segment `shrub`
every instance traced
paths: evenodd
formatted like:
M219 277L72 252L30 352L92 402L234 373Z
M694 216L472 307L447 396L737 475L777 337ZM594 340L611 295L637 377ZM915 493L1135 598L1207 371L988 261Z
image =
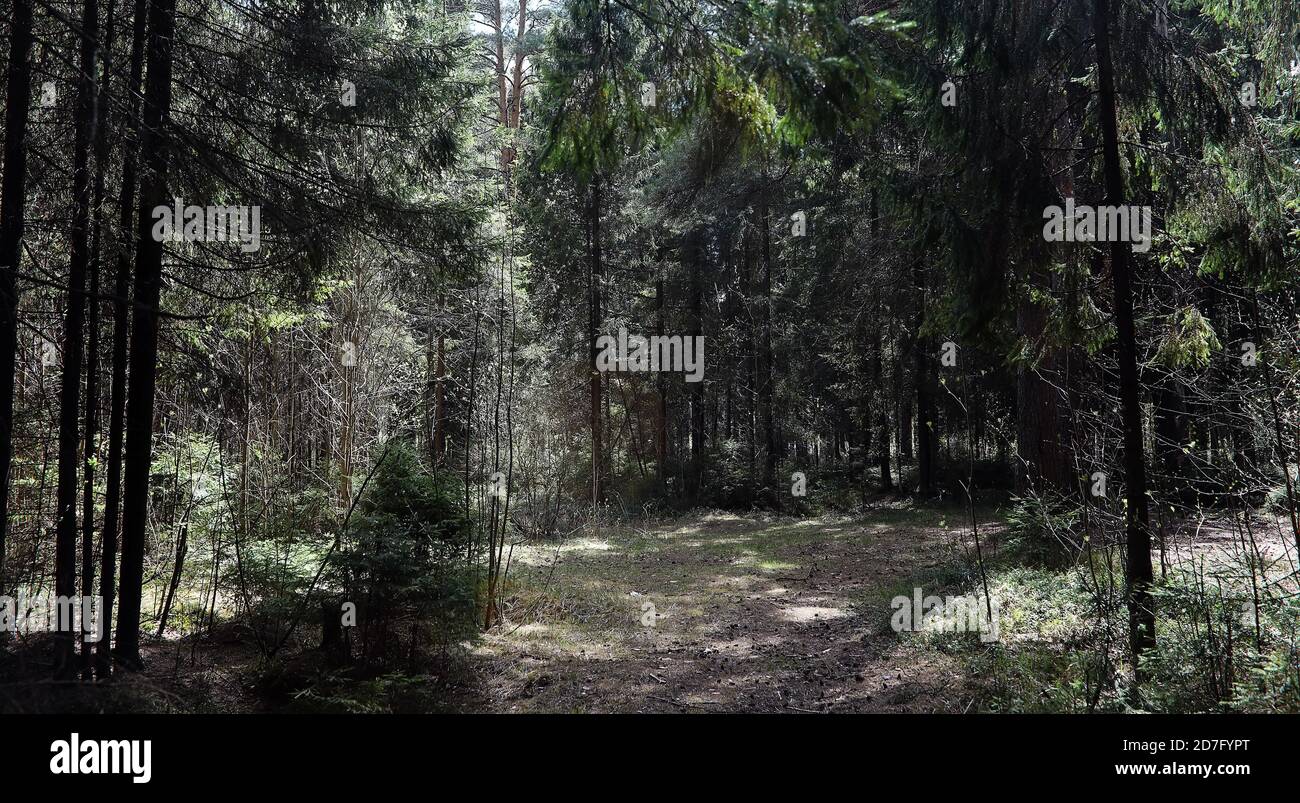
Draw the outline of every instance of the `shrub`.
M383 663L402 656L414 660L422 647L443 653L473 633L476 607L474 578L468 557L471 529L458 507L450 482L424 471L413 449L402 442L390 445L360 499L343 549L337 560L345 600L356 604L363 661Z
M1008 527L1007 541L1014 554L1032 565L1058 565L1061 560L1074 554L1081 547L1083 519L1081 507L1077 501L1053 494L1044 495L1031 493L1014 497L1006 518Z

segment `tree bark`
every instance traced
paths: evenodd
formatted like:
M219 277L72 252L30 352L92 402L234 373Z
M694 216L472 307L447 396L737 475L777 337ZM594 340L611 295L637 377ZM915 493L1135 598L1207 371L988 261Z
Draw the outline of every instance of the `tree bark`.
M1044 343L1048 314L1046 308L1025 297L1020 302L1017 313L1017 333L1027 341L1032 352L1041 356L1018 366L1016 379L1017 425L1017 451L1023 463L1018 463L1017 484L1022 490L1040 483L1047 489L1063 494L1073 494L1075 489L1068 440L1065 436L1060 394L1053 382L1061 379L1059 350ZM1041 291L1047 292L1049 279L1045 270L1034 270L1029 277L1030 284Z
M121 603L115 651L119 664L128 669L142 668L139 646L141 597L148 518L148 501L156 378L163 244L151 236L153 208L166 202L169 138L165 130L170 106L175 0L154 0L149 13L148 62L140 153L146 158L140 199L134 300L136 313L130 340L131 369L127 402L121 581Z
M10 34L6 95L3 182L0 186L0 594L5 594L9 586L4 565L9 517L8 507L13 451L13 408L16 373L18 292L16 281L21 252L26 194L26 135L31 94L31 72L30 55L33 43L33 3L29 0L14 0Z
M877 462L880 479L880 490L887 491L892 490L894 486L890 468L890 448L888 404L882 380L883 369L882 338L879 324L874 330L873 369L873 378L877 444Z
M760 221L762 234L761 255L763 270L763 331L762 336L763 374L760 380L762 403L765 450L764 487L771 496L771 502L779 507L781 494L776 491L775 476L778 459L778 447L776 435L774 400L774 356L772 344L772 321L773 317L772 294L771 237L768 200L767 177L765 169L762 179L764 183L761 193Z
M702 335L703 295L703 263L706 257L705 242L705 230L701 227L695 227L686 234L682 247L682 259L686 264L690 282L690 337L694 338ZM704 382L689 383L691 458L687 492L692 499L697 499L702 491L704 479L705 406L703 388Z
M105 33L101 49L102 68L96 107L99 116L95 133L95 168L92 194L93 228L91 240L90 295L88 314L87 361L86 371L82 506L82 596L88 598L93 595L94 571L94 511L95 469L97 462L96 446L99 427L99 389L100 383L99 344L99 319L104 227L105 220L103 204L108 156L109 86L111 71L109 62L115 27L115 0L108 0ZM92 642L83 640L81 648L82 677L85 681L93 679Z
M665 373L661 371L656 380L657 385L656 430L655 438L656 460L659 484L661 488L666 488L668 443L667 432L667 378ZM657 266L656 287L656 335L664 335L665 320L664 303L664 282L661 264Z
M1114 311L1118 340L1121 406L1124 441L1127 496L1126 521L1127 548L1126 577L1131 643L1134 659L1136 681L1140 684L1143 674L1140 667L1141 656L1155 645L1154 607L1150 589L1153 578L1144 450L1131 279L1129 244L1117 241L1111 246ZM1119 207L1124 204L1124 183L1118 144L1117 107L1109 29L1111 14L1109 0L1095 0L1094 20L1099 86L1099 110L1103 139L1104 174L1107 205Z
M78 521L78 458L80 442L79 422L86 316L86 280L90 259L89 237L91 189L90 154L96 126L96 69L98 38L98 0L84 0L81 22L80 51L73 157L73 205L67 303L64 325L64 345L61 372L55 565L55 595L70 599L76 596ZM75 643L76 635L70 627L57 633L55 676L66 679L76 674Z
M601 181L598 175L592 178L590 193L589 216L591 261L590 268L588 310L589 372L589 423L591 442L592 502L597 505L603 497L603 450L600 409L602 394L602 377L597 366L598 349L597 344L602 318L601 286L603 279L603 269L600 226L601 204Z
M123 240L116 243L116 269L113 297L112 371L110 382L109 423L105 483L105 510L101 536L100 593L102 600L101 618L104 636L96 645L96 675L102 679L111 673L111 639L116 591L118 538L119 533L122 462L125 422L128 340L131 311L129 300L131 280L131 261L135 243L132 236L140 130L138 89L142 81L148 0L135 0L128 84L124 93L128 103L127 117L123 120L124 150L119 197L118 235Z
M914 268L914 281L917 292L914 343L914 374L916 405L916 433L917 493L921 498L934 494L935 416L931 391L930 373L934 368L934 361L930 353L928 339L921 336L926 298L924 273L919 265Z

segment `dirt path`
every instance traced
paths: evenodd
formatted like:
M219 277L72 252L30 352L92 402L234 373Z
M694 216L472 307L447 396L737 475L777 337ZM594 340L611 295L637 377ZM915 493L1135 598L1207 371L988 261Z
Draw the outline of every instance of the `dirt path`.
M476 709L514 712L963 711L970 699L954 659L897 637L889 627L890 599L934 578L960 555L960 544L941 512L883 509L862 519L770 520L719 513L635 531L617 528L556 547L515 551L508 624L485 636L475 653L483 688Z

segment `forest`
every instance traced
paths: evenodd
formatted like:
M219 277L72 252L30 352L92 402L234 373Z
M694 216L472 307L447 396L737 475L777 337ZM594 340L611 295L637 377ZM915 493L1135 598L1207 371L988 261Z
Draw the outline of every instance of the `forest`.
M1296 713L1300 705L1300 5L1285 0L3 0L4 119L0 190L0 713Z

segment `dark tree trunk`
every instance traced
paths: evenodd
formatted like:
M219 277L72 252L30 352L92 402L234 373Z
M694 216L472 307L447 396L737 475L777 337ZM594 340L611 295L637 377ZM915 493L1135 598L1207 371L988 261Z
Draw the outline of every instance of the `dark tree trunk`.
M99 432L99 402L100 368L99 358L100 298L105 222L103 203L109 150L107 133L110 122L109 102L111 48L115 32L115 0L109 0L106 12L105 33L100 48L103 63L96 106L98 118L95 134L95 166L92 207L94 214L91 254L90 295L88 314L88 325L83 467L82 560L82 595L87 598L93 595L94 570L94 481L97 458L96 445ZM93 679L92 642L83 640L81 662L83 680Z
M14 0L7 74L3 182L0 186L0 596L8 592L8 581L5 570L5 555L9 517L8 506L13 450L13 408L16 373L18 292L16 283L24 227L26 163L26 134L31 94L31 75L30 54L33 43L33 3L29 0Z
M603 445L601 421L602 378L597 366L597 340L602 322L601 286L603 277L600 224L601 206L601 183L598 175L591 181L589 213L591 265L590 270L588 312L589 370L589 425L591 441L592 503L597 504L603 497Z
M703 283L703 274L705 255L705 234L702 228L697 227L686 233L682 248L682 259L686 264L690 282L690 307L691 319L689 336L694 337L702 335ZM705 416L703 387L704 382L689 383L691 456L687 491L692 500L699 497L704 481L704 467L703 448Z
M436 370L437 374L435 387L433 441L434 466L441 465L446 451L446 420L445 387L446 383L445 334L439 333L437 337Z
M79 422L86 314L86 280L90 259L91 148L96 125L96 67L98 39L98 0L86 0L83 6L73 160L73 205L67 305L64 326L64 345L61 372L55 571L55 594L69 599L77 595L78 485ZM75 651L75 634L70 628L57 634L56 677L68 678L76 674Z
M158 340L163 244L152 237L152 209L167 201L168 136L165 130L171 99L172 48L175 16L173 0L155 0L149 11L148 62L140 152L146 161L140 200L134 300L136 313L130 340L130 380L127 402L120 611L115 652L120 664L133 670L142 667L139 648L140 616L147 519Z
M931 391L931 373L934 369L934 358L929 352L930 343L921 334L926 300L925 279L919 264L914 270L914 279L917 292L917 303L914 325L914 374L916 405L916 431L917 495L924 497L934 495L934 460L936 447L935 416Z
M1154 481L1168 493L1183 495L1186 502L1191 500L1184 492L1188 490L1183 481L1185 475L1186 457L1184 447L1189 441L1187 410L1182 389L1175 378L1171 376L1163 378L1154 386L1154 441L1155 461L1159 469L1159 475Z
M97 460L96 448L99 425L99 331L100 285L104 223L103 202L108 152L107 130L109 123L107 108L110 71L108 61L114 30L114 0L109 0L106 15L105 35L101 48L101 57L104 61L96 103L98 119L94 139L95 167L92 193L93 229L91 237L90 292L87 320L87 346L82 493L82 563L81 593L86 599L93 595L94 573L94 479ZM84 681L93 678L91 642L83 639L81 647L81 670Z
M763 273L762 359L763 373L760 382L765 446L764 487L771 496L771 502L779 506L781 495L776 489L775 474L779 454L776 433L774 402L774 354L772 344L772 325L773 321L771 239L768 199L767 176L764 170L760 212L762 237L761 246L761 257Z
M1068 439L1065 435L1064 413L1058 388L1062 379L1059 350L1043 342L1047 325L1048 312L1044 307L1026 298L1020 302L1017 317L1018 334L1029 342L1031 353L1042 355L1032 364L1021 364L1017 371L1016 393L1017 411L1017 449L1022 462L1017 465L1017 485L1022 489L1041 483L1043 489L1071 495L1075 490ZM1030 284L1041 291L1049 290L1047 271L1037 270L1031 274Z
M900 380L900 388L898 434L899 459L901 465L901 461L910 461L914 459L913 436L913 403L912 394L907 391L911 390ZM900 371L903 362L900 360Z
M668 444L667 429L667 374L661 370L657 377L657 390L656 431L655 442L658 479L661 488L666 486ZM657 270L656 287L656 335L663 336L665 332L664 287L662 270L660 266Z
M1115 319L1118 339L1121 407L1124 441L1127 500L1126 517L1127 553L1126 572L1131 642L1137 678L1141 680L1140 659L1155 643L1154 608L1150 588L1153 579L1144 451L1133 305L1129 244L1117 241L1111 247ZM1106 204L1118 207L1125 203L1122 169L1118 145L1117 106L1109 32L1110 11L1109 0L1095 0L1094 20L1099 84L1099 112L1102 131Z
M130 322L131 262L135 244L132 237L138 155L137 146L140 137L138 89L142 81L145 38L148 10L148 0L135 0L128 84L124 93L128 107L127 117L123 120L124 150L119 201L118 241L116 245L116 271L113 294L112 368L110 383L109 424L105 482L105 510L103 523L100 571L101 620L105 636L96 644L96 675L102 679L111 673L111 638L116 590L119 512L121 492L122 450L124 439L129 326Z
M890 467L890 448L888 404L882 380L882 367L883 361L881 332L878 325L874 331L873 381L875 400L876 438L877 446L877 462L880 478L880 490L889 491L894 487Z

